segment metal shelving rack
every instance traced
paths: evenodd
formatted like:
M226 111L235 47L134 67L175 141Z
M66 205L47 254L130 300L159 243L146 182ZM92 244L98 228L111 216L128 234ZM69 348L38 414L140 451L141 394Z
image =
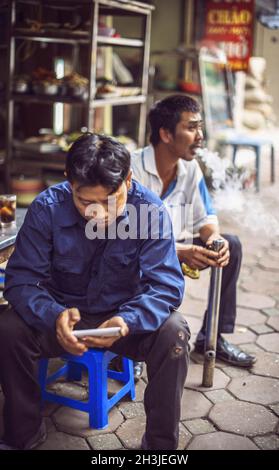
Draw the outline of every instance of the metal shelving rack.
M61 152L53 154L47 154L47 159L39 152L40 160L36 158L36 152L28 152L28 159L26 152L14 148L13 139L14 103L33 103L44 104L65 103L75 106L86 107L86 120L84 124L89 130L93 128L95 108L108 106L139 105L138 145L143 147L145 140L148 85L148 75L150 48L151 20L151 14L154 7L137 1L109 0L79 0L79 5L90 5L91 16L90 23L90 30L74 32L57 30L58 31L44 31L36 32L16 26L16 8L19 3L38 5L43 4L43 0L9 0L8 25L9 31L7 84L6 101L7 115L5 177L7 190L10 186L10 174L14 156L28 166L28 161L33 167L44 168L63 169L65 160L65 153ZM88 45L88 75L89 83L87 99L82 99L59 96L45 96L21 94L14 93L12 87L15 68L15 40L24 40L54 43L73 44L71 45L81 44ZM133 96L102 98L95 99L96 91L96 77L97 50L99 46L106 47L119 46L142 49L142 60L141 91L139 95ZM98 24L100 15L137 15L144 19L143 38L135 39L102 36L98 35ZM48 4L64 4L76 4L76 0L48 0Z
M0 179L2 182L3 176L5 180L6 172L6 151L2 149L2 144L1 142L0 163ZM0 43L0 54L3 58L7 55L8 51L8 45L7 34L3 34L3 43ZM5 109L6 105L6 93L2 89L0 92L0 107L4 109ZM4 1L0 1L0 12L7 15L8 9L8 2ZM7 124L6 122L6 126L7 128Z

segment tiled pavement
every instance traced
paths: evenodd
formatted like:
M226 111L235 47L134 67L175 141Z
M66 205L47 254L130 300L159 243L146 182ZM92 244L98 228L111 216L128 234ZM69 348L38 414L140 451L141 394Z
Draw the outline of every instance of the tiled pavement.
M243 225L242 221L233 224L220 214L223 231L238 234L242 241L244 254L243 265L239 285L237 325L234 333L226 336L230 341L257 355L257 362L251 370L232 367L218 361L215 372L213 388L208 389L201 387L202 371L201 358L193 356L184 390L180 431L179 449L279 449L279 255L279 238L260 230L250 233ZM146 375L136 386L136 402L123 400L110 412L109 427L103 430L93 430L88 427L88 418L85 413L48 404L45 409L46 420L48 428L48 439L39 449L90 449L101 450L138 449L145 424L145 415L142 401L146 382ZM209 273L204 271L199 281L187 280L187 290L185 298L180 309L189 323L192 331L192 344L199 329L203 312L206 302ZM260 199L264 207L279 220L278 199L279 182L271 187L264 173L262 191L255 197ZM86 383L64 385L70 395L86 396Z

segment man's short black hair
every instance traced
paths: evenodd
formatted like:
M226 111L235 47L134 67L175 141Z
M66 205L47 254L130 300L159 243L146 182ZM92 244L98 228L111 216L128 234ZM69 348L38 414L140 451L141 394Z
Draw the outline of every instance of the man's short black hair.
M110 192L115 192L121 185L128 175L130 167L130 154L126 147L114 139L108 136L92 133L86 133L80 137L74 142L69 151L67 156L66 165L67 178L71 183L75 182L82 186L96 186L100 185L110 190Z
M176 127L181 118L181 112L188 112L197 113L201 112L201 108L199 103L194 99L188 96L184 95L172 95L164 99L155 103L151 109L148 116L150 127L151 128L150 141L155 147L160 141L160 136L159 132L161 127L162 128L169 130L174 136Z

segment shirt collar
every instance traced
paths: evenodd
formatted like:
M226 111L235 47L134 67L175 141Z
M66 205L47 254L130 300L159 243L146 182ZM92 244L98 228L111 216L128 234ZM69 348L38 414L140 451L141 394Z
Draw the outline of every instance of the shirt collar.
M149 146L142 149L142 154L143 166L146 171L151 174L155 176L159 177L156 165L154 148L151 144ZM186 166L183 160L179 159L178 161L177 168L177 178L180 178L185 176L187 172L186 170Z
M152 145L149 146L142 149L142 161L144 169L149 173L155 176L158 176L158 173L156 165L154 149Z
M177 169L177 177L178 179L185 176L187 172L185 162L181 159L178 160Z
M76 224L83 226L88 222L80 215L74 204L73 199L72 191L69 183L66 183L67 188L67 192L64 192L63 197L63 201L60 201L59 208L57 212L57 224L61 227L68 227L72 226Z
M64 203L59 206L57 222L59 226L64 227L69 227L78 224L84 227L88 221L80 215L74 204L73 199L72 191L70 185L67 185L67 191L66 195L64 192ZM121 220L127 219L127 223L129 221L129 217L126 205L122 214L117 218L117 222ZM135 189L134 187L135 183L133 182L132 186L128 191L127 205L132 199Z

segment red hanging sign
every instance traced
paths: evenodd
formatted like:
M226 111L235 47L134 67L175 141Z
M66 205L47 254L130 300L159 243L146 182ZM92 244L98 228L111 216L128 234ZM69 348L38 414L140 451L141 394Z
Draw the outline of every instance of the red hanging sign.
M225 51L229 63L233 71L242 70L247 70L249 59L252 53L253 41L254 0L209 0L206 4L206 17L205 40L215 41L213 42Z

